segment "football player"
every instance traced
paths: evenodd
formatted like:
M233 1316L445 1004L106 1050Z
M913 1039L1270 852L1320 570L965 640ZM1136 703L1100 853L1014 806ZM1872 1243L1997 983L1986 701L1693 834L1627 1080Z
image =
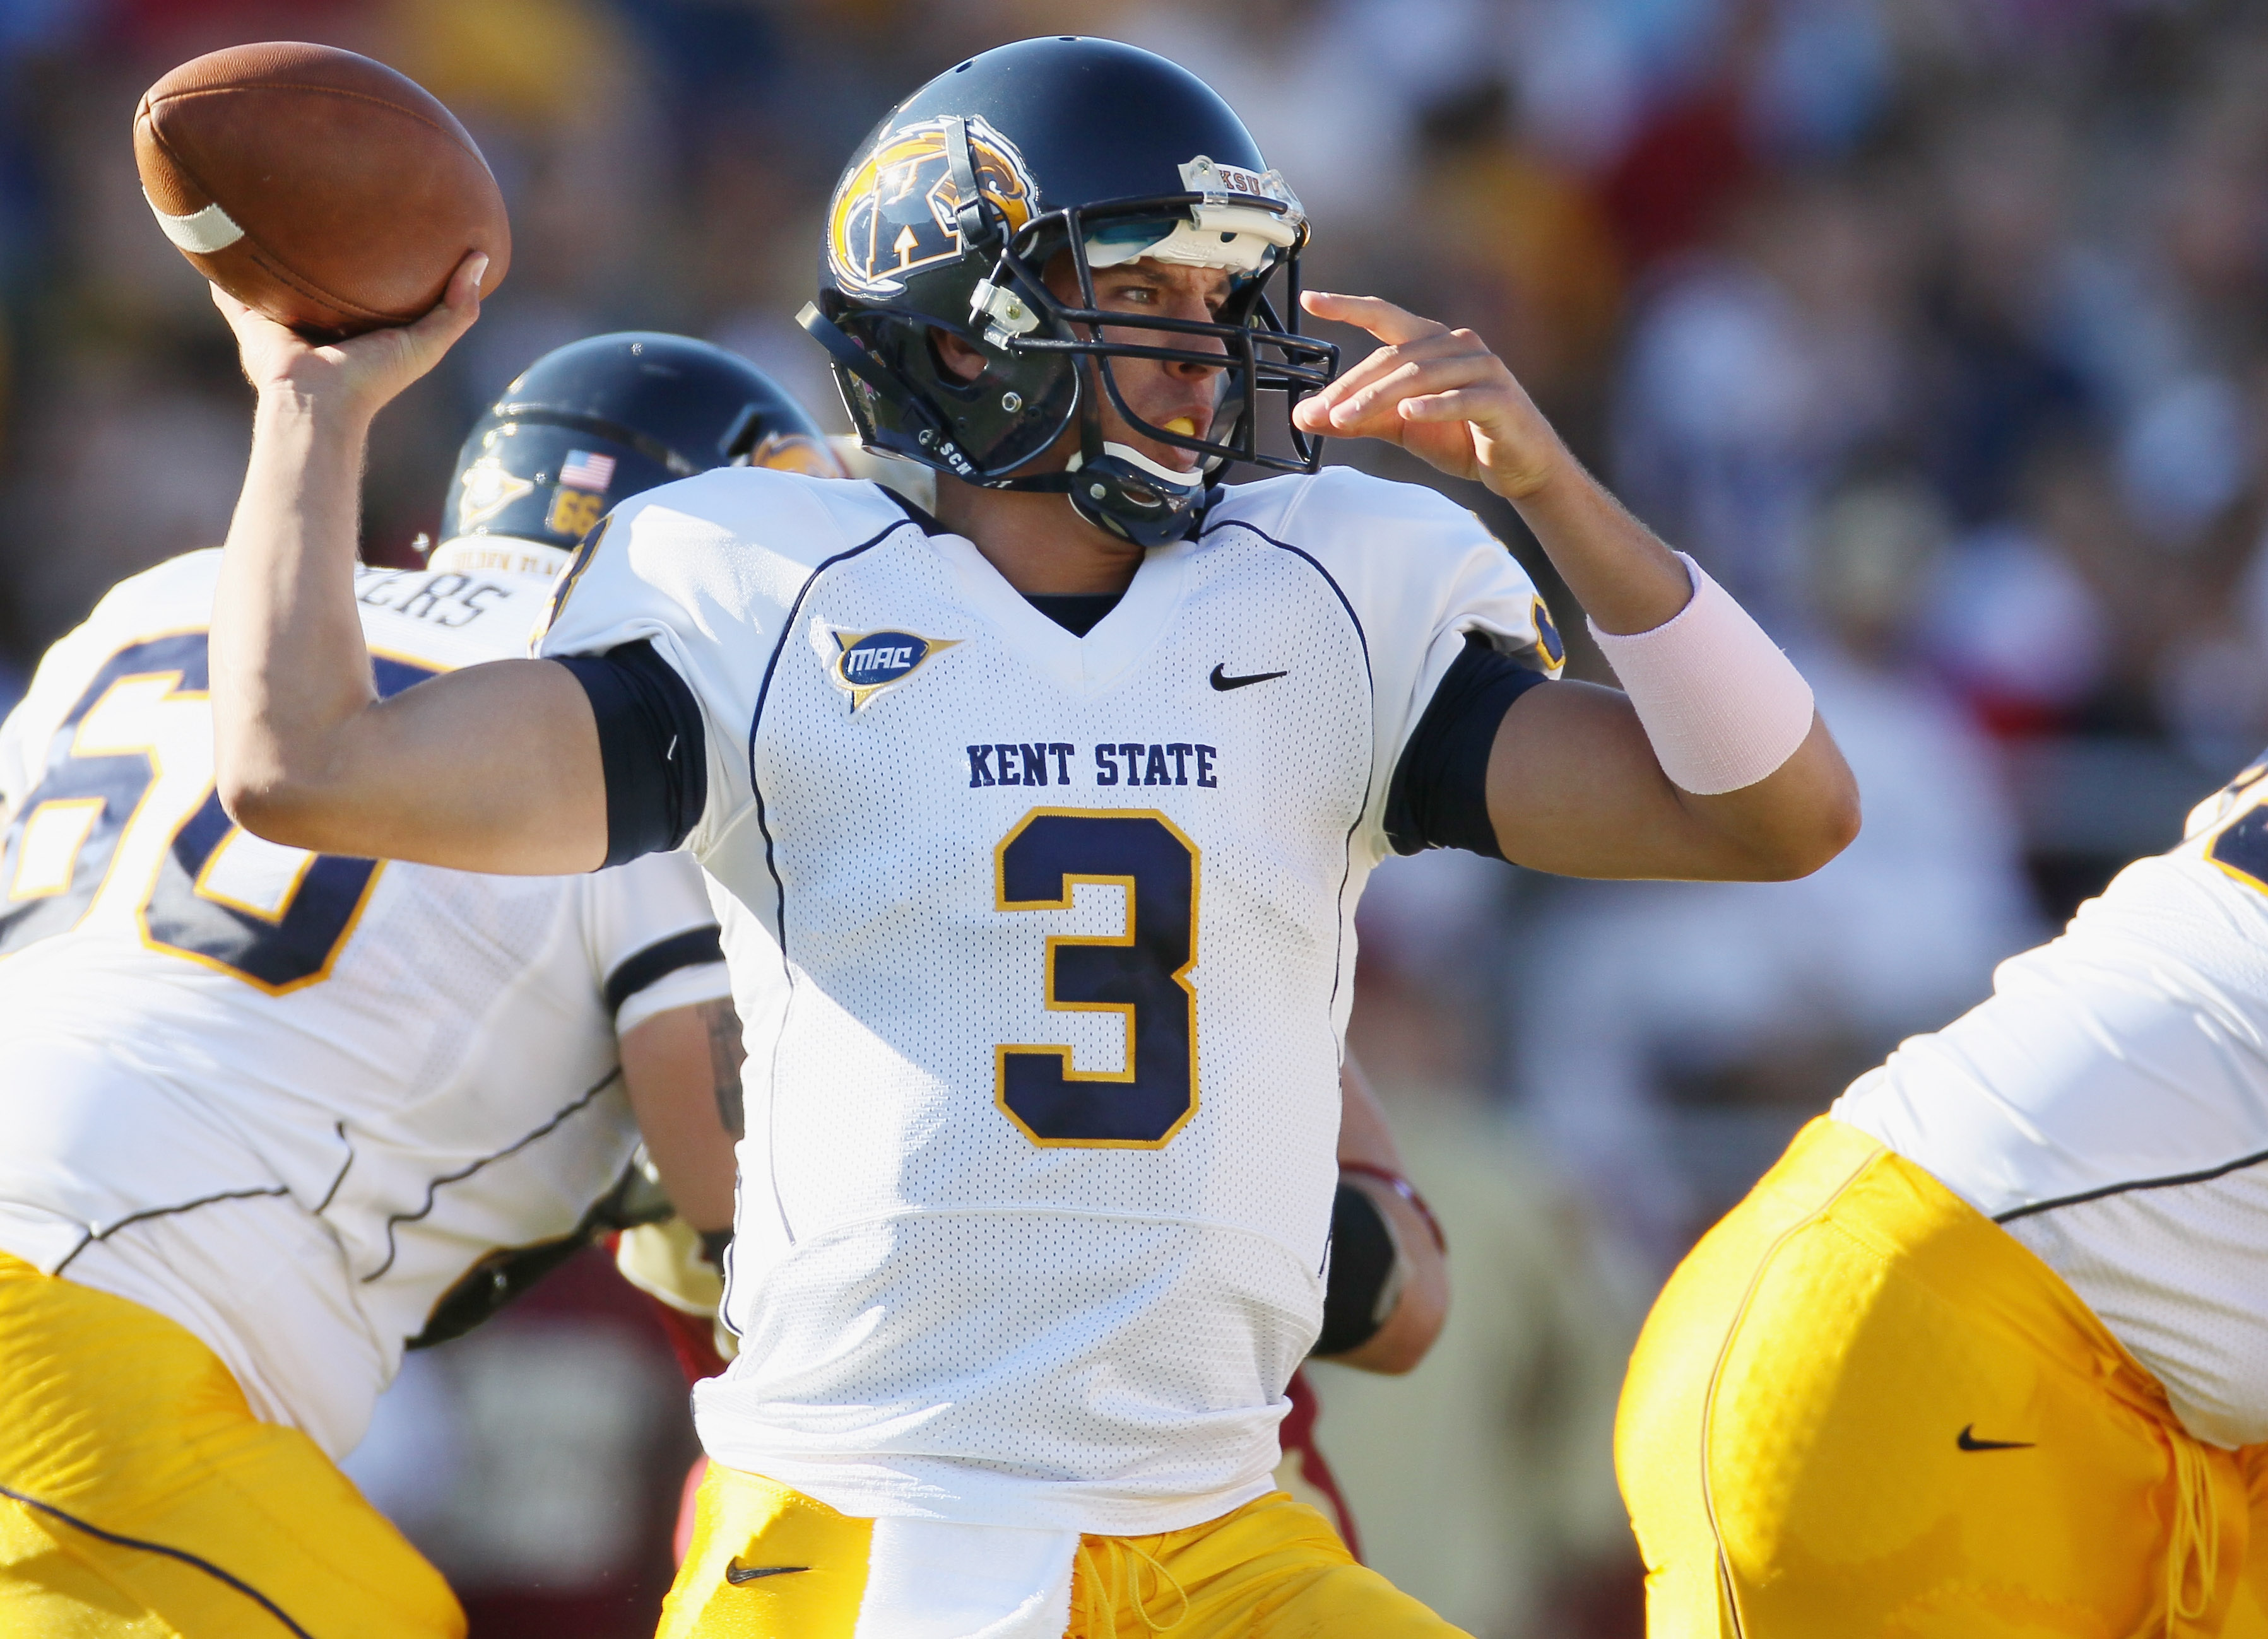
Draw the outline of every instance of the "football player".
M742 1352L695 1397L711 1468L666 1634L1435 1634L1452 1630L1351 1557L1321 1517L1270 1488L1284 1385L1322 1325L1355 900L1385 850L1447 844L1584 874L1765 878L1814 870L1855 831L1856 793L1800 675L1727 594L1635 522L1580 468L1481 340L1364 297L1296 296L1305 216L1227 106L1187 70L1116 43L1059 36L993 49L939 76L882 119L837 186L809 329L829 348L863 439L940 472L934 517L870 484L727 470L645 493L611 511L561 580L540 652L382 699L364 671L350 574L358 463L370 416L473 320L476 255L417 326L318 349L221 297L257 392L253 458L225 562L214 671L224 794L239 820L280 842L502 871L567 871L687 847L710 873L751 1055L726 1313ZM1590 615L1628 693L1556 681L1561 642L1517 563L1469 514L1428 489L1317 466L1322 436L1381 437L1513 500ZM1297 331L1300 305L1382 343L1334 381L1332 349ZM1284 475L1235 488L1216 481L1237 460Z
M2051 943L2000 964L1990 998L1939 1033L1913 1038L1853 1084L1682 1264L1659 1297L1632 1358L1619 1415L1617 1467L1648 1568L1650 1632L1682 1635L2268 1635L2268 759L2193 811L2179 846L2130 865Z
M232 826L214 797L208 625L219 552L180 557L123 583L48 655L0 740L0 1633L460 1635L464 1619L445 1583L339 1472L402 1354L468 1328L604 1226L639 1132L688 1224L722 1240L733 1211L728 1113L738 1106L737 1039L713 913L691 861L659 856L590 876L494 878L277 847ZM381 694L524 650L552 578L600 508L631 493L738 459L805 466L827 456L806 417L757 371L716 349L674 336L627 334L583 341L538 360L473 430L447 503L457 528L421 572L357 569L350 598Z

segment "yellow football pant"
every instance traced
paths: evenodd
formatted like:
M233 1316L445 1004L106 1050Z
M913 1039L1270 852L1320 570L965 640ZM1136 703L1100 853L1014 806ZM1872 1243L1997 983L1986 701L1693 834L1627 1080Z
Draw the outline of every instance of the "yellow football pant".
M188 1331L140 1305L53 1277L0 1252L0 1635L65 1639L459 1639L466 1620L443 1579L304 1433L255 1420L231 1372Z
M1805 1128L1781 1161L1683 1262L1656 1302L1631 1363L1617 1422L1617 1471L1645 1556L1652 1639L2003 1639L2268 1636L2268 1446L2233 1453L2200 1444L2180 1429L2160 1388L2067 1286L2021 1245L1918 1168L1853 1128L1823 1118Z
M1068 1639L1151 1639L1162 1631L1186 1639L1448 1639L1462 1633L1352 1559L1323 1516L1278 1491L1199 1526L1152 1536L1083 1538L1075 1568ZM665 1606L658 1639L850 1639L866 1582L873 1521L844 1515L781 1484L711 1463L700 1493L692 1544ZM733 1584L725 1574L737 1558L750 1566L797 1565L809 1569Z

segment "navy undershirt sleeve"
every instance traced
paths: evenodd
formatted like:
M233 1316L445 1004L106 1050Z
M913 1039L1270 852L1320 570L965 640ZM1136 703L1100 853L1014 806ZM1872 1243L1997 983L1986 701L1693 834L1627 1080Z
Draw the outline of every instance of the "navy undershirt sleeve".
M1463 651L1443 676L1397 764L1388 791L1384 828L1395 852L1407 855L1436 847L1457 848L1491 857L1503 858L1486 806L1486 773L1498 728L1512 702L1531 687L1548 680L1543 674L1522 666L1496 650L1478 633L1468 633Z
M605 783L608 834L607 867L678 847L699 820L706 803L705 734L697 702L681 677L644 639L595 655L556 657L573 674L589 696L598 729Z

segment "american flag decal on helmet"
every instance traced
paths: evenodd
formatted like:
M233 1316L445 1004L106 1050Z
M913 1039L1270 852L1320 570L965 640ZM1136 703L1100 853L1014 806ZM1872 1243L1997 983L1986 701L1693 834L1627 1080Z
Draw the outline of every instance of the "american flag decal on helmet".
M603 493L609 486L617 462L615 457L580 450L570 452L560 469L558 479L560 484Z

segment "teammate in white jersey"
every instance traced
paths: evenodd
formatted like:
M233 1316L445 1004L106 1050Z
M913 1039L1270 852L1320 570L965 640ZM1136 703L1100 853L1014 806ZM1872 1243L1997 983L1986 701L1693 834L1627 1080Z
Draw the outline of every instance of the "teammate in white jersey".
M1854 1084L1683 1264L1658 1301L1630 1369L1617 1440L1623 1482L1649 1568L1651 1631L1673 1635L2268 1635L2268 760L2195 810L2179 847L2129 866L2051 943L2000 965L1992 997L1940 1032L1912 1039Z
M1305 217L1229 108L1186 70L1123 45L1062 37L998 48L943 74L884 117L843 176L829 220L821 335L867 442L941 470L933 519L870 485L713 472L615 508L563 578L541 659L471 669L387 702L361 675L345 572L367 419L471 322L477 257L416 327L318 349L222 298L259 394L251 467L229 546L215 687L226 799L262 834L495 870L571 871L683 845L710 872L750 1049L728 1314L742 1353L696 1400L711 1476L663 1629L670 1634L1444 1634L1446 1624L1351 1561L1320 1517L1268 1488L1284 1385L1322 1321L1340 1056L1360 886L1386 849L1454 843L1560 871L1721 878L1799 875L1832 856L1856 827L1856 792L1799 676L1727 596L1629 518L1576 463L1482 342L1368 298L1307 296L1307 312L1366 327L1385 344L1342 378L1266 295L1295 289ZM1560 643L1526 577L1471 516L1429 490L1314 465L1322 436L1381 436L1513 499L1587 610L1630 694L1556 681ZM1216 482L1230 459L1289 472L1242 488Z
M48 656L0 740L0 1632L451 1635L464 1622L445 1584L337 1473L407 1348L456 1335L582 1245L608 1220L644 1119L652 1151L689 1224L722 1239L732 1212L732 1170L721 1098L737 1103L735 1033L712 908L692 862L659 856L589 876L490 877L276 847L232 826L214 797L208 628L219 552L180 557L120 584ZM741 360L681 337L622 334L581 342L540 359L473 431L449 499L456 532L421 572L358 569L353 597L381 693L523 650L557 570L605 502L723 460L826 453L802 413Z

